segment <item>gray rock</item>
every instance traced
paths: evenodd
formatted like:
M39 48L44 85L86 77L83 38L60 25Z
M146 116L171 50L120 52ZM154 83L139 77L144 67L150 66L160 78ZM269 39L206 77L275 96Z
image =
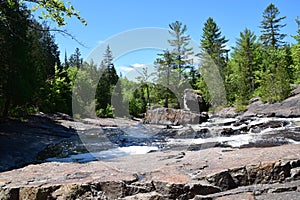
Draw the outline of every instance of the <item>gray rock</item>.
M207 112L208 110L208 106L204 99L201 95L195 94L194 90L192 89L185 89L184 92L184 109L189 111L197 113L204 112L204 111Z
M300 92L299 94L300 89L300 85L297 85L297 88L293 91L291 92L293 96L290 97L283 101L274 103L272 104L267 103L263 103L259 100L257 100L252 103L248 106L247 107L247 111L242 115L245 116L256 116L285 117L299 117L300 115Z
M146 123L153 124L174 125L196 124L203 123L201 122L206 122L208 119L208 114L204 112L199 114L184 110L180 109L164 108L157 108L153 110L148 110L144 122Z

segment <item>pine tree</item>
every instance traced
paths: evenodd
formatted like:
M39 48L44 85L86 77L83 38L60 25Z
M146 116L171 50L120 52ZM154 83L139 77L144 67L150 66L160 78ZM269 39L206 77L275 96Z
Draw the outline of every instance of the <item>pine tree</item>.
M112 64L113 58L112 52L109 45L108 44L104 55L103 64L106 66L110 66Z
M162 95L165 100L164 101L164 107L168 108L169 106L169 99L171 95L170 90L171 87L175 87L177 88L178 80L179 82L177 74L174 77L174 54L170 53L170 51L168 50L163 50L165 51L157 56L160 56L154 63L156 67L157 71L157 77L156 82L160 85L162 86L160 94ZM172 78L173 78L177 77L177 81L173 82Z
M255 82L254 73L257 69L257 51L258 45L256 42L256 38L255 34L248 29L246 29L240 33L240 37L241 38L237 39L236 46L232 54L232 58L229 67L231 67L232 73L228 76L235 77L233 80L236 87L236 99L240 105L240 103L246 105L248 104L248 100L252 97L255 89Z
M298 42L296 43L300 44L300 21L298 15L295 20L295 21L297 25L297 35L293 36L293 38Z
M223 71L226 65L227 57L228 50L225 49L227 41L224 36L222 36L220 29L211 17L204 23L203 33L200 46L201 51L198 55L201 60L200 73L200 77L197 82L196 86L207 102L211 105L215 107L221 106L225 106L226 102L226 92L224 87L223 78L224 74Z
M219 69L221 73L224 67L225 67L227 56L228 50L226 50L226 43L228 42L222 34L220 29L215 22L212 17L208 18L204 25L202 38L201 41L200 47L202 51L203 51L211 57L215 63L219 68Z
M280 13L278 9L275 5L271 3L264 11L263 14L263 19L261 22L261 26L260 26L262 34L260 37L261 40L265 46L279 47L280 46L285 43L282 40L285 38L286 34L280 33L280 29L286 26L286 24L281 24L281 21L286 18L285 16L281 17L277 17Z
M68 57L67 56L67 52L65 51L64 65L65 68L68 69L70 65L69 64Z
M291 54L293 62L293 65L292 63L291 67L293 71L293 82L297 84L300 84L300 21L298 17L297 16L296 21L295 19L298 28L297 33L297 35L293 36L297 42L297 44L293 44L291 48Z
M99 113L103 112L106 113L106 111L105 110L109 108L110 110L111 104L112 94L119 79L115 68L113 62L112 64L113 59L112 52L109 46L107 46L106 51L104 54L104 57L100 65L100 78L97 86L96 95L96 109ZM100 116L104 116L101 113Z
M189 44L191 39L189 35L186 35L187 28L186 25L183 25L182 22L176 21L168 25L170 29L169 32L173 39L168 40L169 44L173 47L172 53L174 58L173 60L175 69L178 69L180 77L182 75L185 69L191 68L192 61L190 57L193 53L193 51L191 47L189 47ZM181 80L181 77L178 78Z
M74 53L70 56L69 61L69 65L72 67L77 67L77 69L81 69L79 68L81 67L83 63L83 59L81 57L81 53L79 49L80 48L76 48Z

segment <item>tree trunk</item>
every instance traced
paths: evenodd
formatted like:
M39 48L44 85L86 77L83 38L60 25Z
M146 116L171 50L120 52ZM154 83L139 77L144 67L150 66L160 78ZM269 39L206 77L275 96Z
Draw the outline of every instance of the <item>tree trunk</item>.
M166 108L168 108L168 93L166 93L165 101L164 106Z
M3 117L7 117L8 115L10 103L10 98L8 97L5 102L3 113Z
M151 107L150 102L150 93L148 84L147 83L146 88L147 98L148 108L150 108Z

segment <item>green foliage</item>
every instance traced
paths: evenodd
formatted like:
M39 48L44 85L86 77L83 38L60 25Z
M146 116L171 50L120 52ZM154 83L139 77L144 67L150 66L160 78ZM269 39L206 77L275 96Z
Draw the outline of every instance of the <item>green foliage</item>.
M281 49L269 48L264 51L264 57L262 65L263 75L261 85L259 89L261 98L263 102L270 102L272 103L278 101L283 100L289 96L291 88L290 86L290 82L287 61L287 53L285 49Z
M163 99L164 99L164 107L168 108L169 106L169 102L171 94L170 93L170 87L175 86L174 90L176 91L179 81L179 75L175 73L174 59L174 55L170 52L168 50L164 50L164 53L157 55L161 57L156 58L155 64L157 72L156 73L156 78L155 82L160 85L165 87L160 87L159 89Z
M71 83L74 84L73 89L73 115L76 114L80 114L82 118L83 117L89 117L94 116L95 108L95 97L91 91L95 91L97 86L98 77L94 75L96 74L97 76L97 70L96 66L92 63L90 64L85 62L79 71L76 67L71 67L68 69L70 78L74 76L76 74L75 79L71 79Z
M0 8L1 16L6 17L6 20L0 20L0 53L1 57L0 76L0 95L3 100L1 107L2 115L7 116L12 108L22 107L25 108L29 98L33 95L34 89L31 84L34 79L33 75L34 73L32 68L30 68L30 62L28 58L29 54L29 47L30 39L27 37L29 12L24 7L20 7L15 4L10 5L10 4L4 2ZM6 29L9 25L10 30ZM12 31L15 34L11 34Z
M225 81L227 85L227 95L229 96L228 100L233 103L235 100L243 105L247 105L249 99L253 96L255 88L255 77L254 72L258 69L259 59L257 58L259 45L256 42L256 36L249 29L245 29L244 32L239 33L241 38L237 39L236 46L233 53L232 53L230 62L228 64L226 73L226 77Z
M300 43L300 21L298 15L295 20L295 21L297 25L297 35L293 36L292 37L296 40L299 45Z
M179 79L180 81L182 75L185 70L192 67L191 65L192 61L189 56L193 55L193 51L191 47L189 47L190 40L191 40L189 35L186 35L187 28L186 25L183 25L182 22L176 21L168 25L170 29L169 32L172 37L172 39L168 40L168 42L173 48L172 52L171 52L173 59L172 58L173 66L174 68L178 70Z
M119 78L116 72L116 70L112 61L113 60L112 53L109 46L108 45L106 51L104 55L104 59L101 64L100 67L100 78L97 86L96 95L96 110L102 109L106 109L107 105L111 105L112 94L117 83Z
M201 51L197 54L201 60L200 71L200 76L196 84L196 89L200 90L206 102L214 107L220 106L224 106L226 103L226 93L222 87L219 87L225 84L223 82L224 69L226 65L227 54L227 50L225 48L227 41L221 33L220 29L210 16L205 23L203 29L203 33L201 37L200 46Z
M236 112L238 113L247 111L247 106L239 104L238 104L235 109Z
M281 40L283 40L286 35L287 34L280 33L280 29L286 26L286 24L280 24L281 21L287 17L283 16L285 17L277 17L280 13L278 9L275 5L271 3L264 11L263 14L263 19L261 22L261 26L260 26L262 34L260 38L265 46L272 47L278 47L283 44L285 43Z
M141 71L140 76L136 77L136 80L140 83L138 83L141 87L144 92L145 90L146 95L147 107L150 108L151 106L151 100L150 95L151 89L150 84L151 86L151 79L154 75L154 73L148 73L148 69L149 68L145 67L143 68L142 69L142 73Z
M293 76L292 78L294 83L300 84L300 21L298 17L296 19L297 27L298 25L297 35L294 36L297 42L297 44L293 44L291 47L291 53L293 64L292 63L291 68L293 72Z
M209 17L205 23L203 29L203 33L201 37L200 48L205 52L200 52L200 55L204 53L204 54L208 54L219 68L222 73L223 68L225 67L227 54L228 50L226 50L226 43L228 42L222 34L220 29L217 25L213 18Z
M65 17L72 18L70 17L75 17L85 25L87 25L87 23L84 18L80 17L80 12L75 9L73 5L72 6L70 2L65 3L64 1L60 0L26 0L22 1L12 0L6 0L9 4L11 6L15 6L16 4L20 5L24 5L27 2L31 4L33 6L29 9L34 12L38 10L41 10L41 15L37 16L41 19L49 19L56 23L58 26L62 26L66 25L66 22Z
M221 33L220 29L214 21L213 18L208 18L204 25L203 32L200 45L201 51L198 55L201 59L200 72L200 77L196 85L196 89L200 90L206 101L211 105L215 107L220 106L225 106L226 102L226 92L223 87L219 87L224 85L223 81L224 79L224 71L226 64L227 56L227 52L228 52L225 48L227 41Z
M113 57L111 49L108 45L99 69L93 62L89 63L83 62L79 48L68 58L66 52L64 64L60 64L58 47L55 41L54 36L50 34L48 26L39 23L31 17L31 12L25 7L25 2L32 2L30 10L41 10L41 18L55 21L59 27L66 24L65 17L74 17L85 23L73 6L60 0L42 0L32 1L3 0L0 7L0 54L1 58L0 73L0 111L4 116L11 115L25 115L36 111L73 113L75 117L95 117L95 109L97 117L104 117L125 116L129 113L134 116L140 116L152 105L160 105L179 108L183 91L190 83L204 98L213 107L209 110L216 110L227 105L235 105L237 111L245 111L250 98L259 95L264 102L274 102L282 100L290 96L290 83L300 83L300 21L297 17L298 32L295 38L297 43L290 46L284 44L283 40L286 35L279 30L286 25L281 22L286 17L279 17L279 11L273 4L269 5L263 13L263 19L261 23L262 34L260 38L263 44L258 43L253 32L247 29L240 33L230 58L227 54L226 44L228 40L222 35L220 29L212 18L208 18L204 25L200 46L202 50L198 55L201 61L200 71L195 70L191 58L194 54L189 46L190 36L186 34L187 26L177 20L169 25L170 38L168 41L172 49L166 50L159 54L155 62L156 70L156 79L144 68L136 82L123 78L119 78L113 63ZM95 97L91 91L96 91Z
M172 48L172 51L166 50L159 54L157 58L154 63L157 69L155 81L157 85L161 85L161 87L159 86L157 91L161 92L160 101L164 98L164 107L169 107L169 101L176 100L177 104L176 107L180 107L180 105L184 100L180 98L177 99L174 93L179 97L183 96L183 93L185 86L189 80L188 81L188 76L194 72L194 76L192 80L195 84L195 72L191 57L193 51L191 47L189 47L190 43L190 36L186 34L187 29L186 25L183 25L182 22L176 21L168 25L170 29L169 31L171 38L168 42Z
M114 108L110 105L106 105L108 106L104 109L100 109L96 111L96 113L97 117L104 118L110 118L114 117Z
M291 49L292 58L293 60L293 64L291 66L292 69L294 73L293 72L293 77L294 83L299 84L300 84L300 44L295 44L297 45L293 45Z
M43 95L43 99L39 102L39 110L40 110L46 113L53 112L53 111L71 114L71 88L70 83L66 82L67 76L64 75L68 72L65 70L59 70L57 65L56 67L55 65L55 76L47 81L43 88L41 90L41 94Z
M66 67L77 67L79 70L80 66L81 68L83 64L83 59L81 58L81 54L79 48L76 48L74 54L71 55L69 59L70 60L67 60L65 61L66 65Z

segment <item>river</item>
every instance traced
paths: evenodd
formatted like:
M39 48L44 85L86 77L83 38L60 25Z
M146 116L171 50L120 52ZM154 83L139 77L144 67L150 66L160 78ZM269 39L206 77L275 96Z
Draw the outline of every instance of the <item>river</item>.
M79 129L77 136L65 140L45 150L50 151L59 149L58 154L45 160L48 161L73 162L88 162L96 160L110 159L129 155L150 153L156 151L181 150L197 151L203 149L217 147L240 148L276 146L286 144L300 144L300 118L276 118L266 117L262 118L256 117L238 118L216 118L210 119L204 123L195 125L179 126L174 126L152 125L139 123L131 124L121 124L117 126L109 126Z

